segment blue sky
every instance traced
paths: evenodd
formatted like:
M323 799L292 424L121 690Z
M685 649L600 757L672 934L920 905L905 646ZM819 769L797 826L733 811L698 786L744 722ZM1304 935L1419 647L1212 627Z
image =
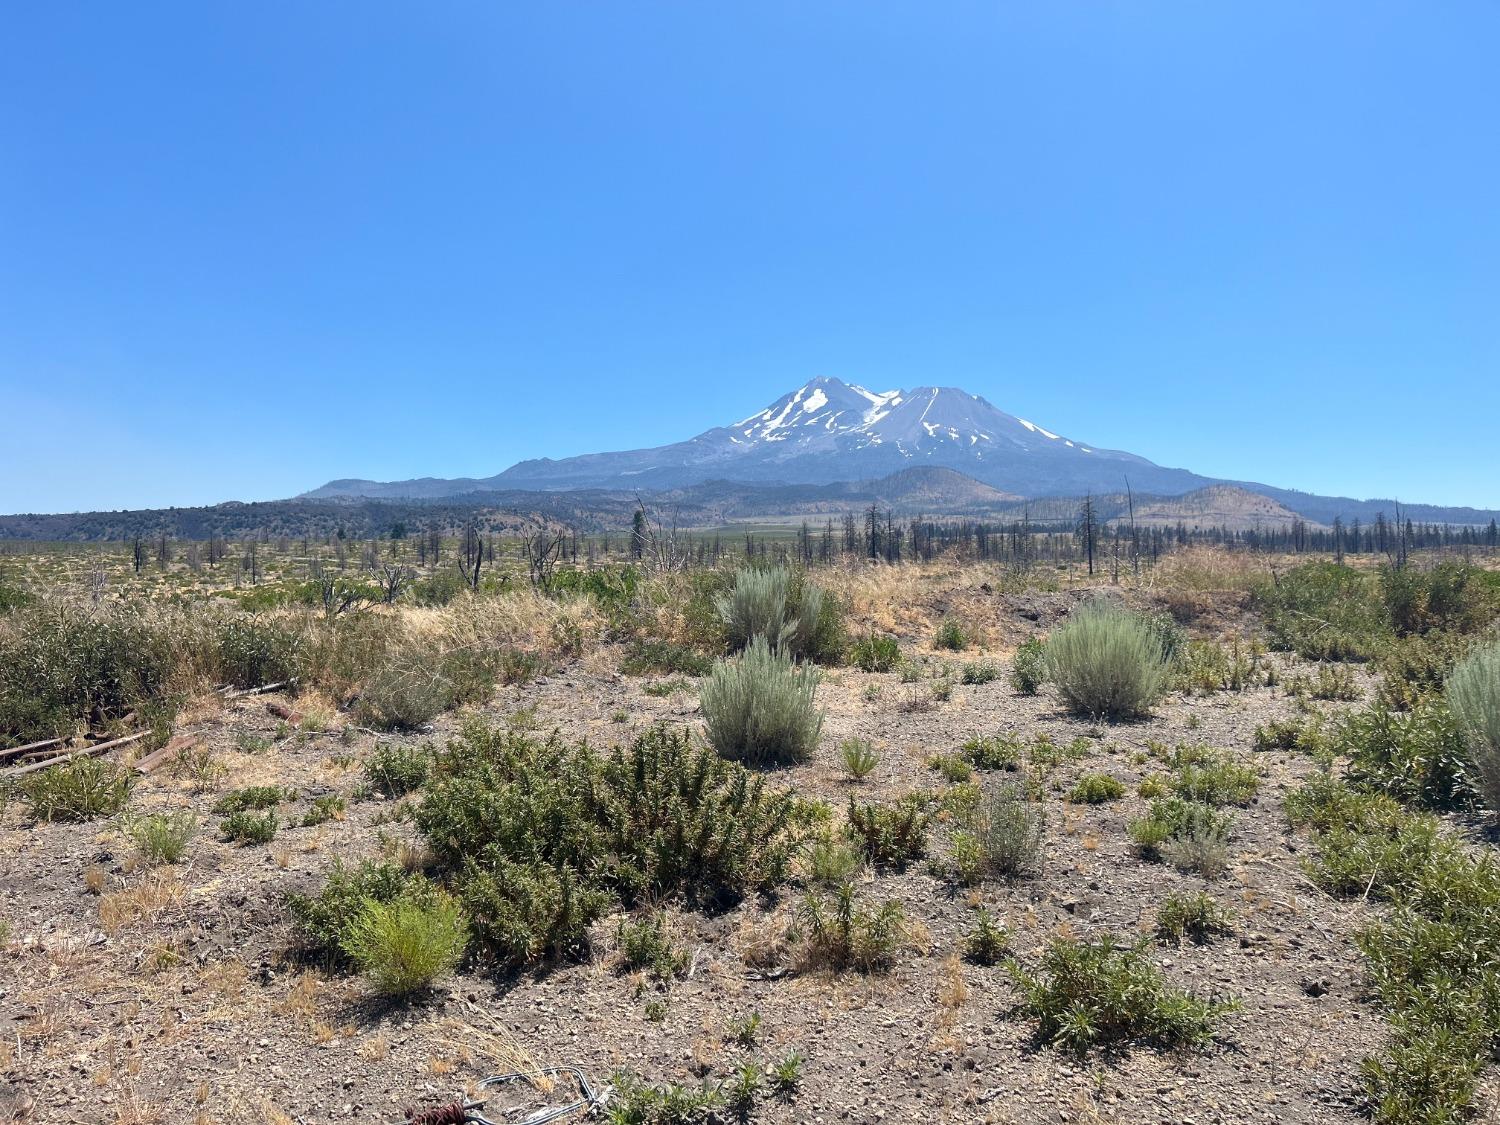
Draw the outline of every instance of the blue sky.
M1500 144L1500 6L1490 3L701 4L360 3L10 5L0 59L0 269L0 511L133 507L286 496L338 476L489 475L522 458L664 443L749 414L816 374L873 386L957 385L1058 432L1204 473L1333 493L1500 507Z

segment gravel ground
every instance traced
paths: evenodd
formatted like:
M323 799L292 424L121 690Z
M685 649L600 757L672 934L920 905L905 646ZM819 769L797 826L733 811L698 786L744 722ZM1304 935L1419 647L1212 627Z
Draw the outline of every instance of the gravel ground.
M287 889L316 889L335 857L355 859L416 844L387 801L350 799L347 817L312 828L284 828L269 846L234 847L214 839L213 795L161 770L138 787L134 809L194 809L201 821L186 862L172 869L138 870L117 824L31 824L18 800L0 818L0 914L13 926L9 951L0 955L0 1108L21 1120L65 1122L400 1120L403 1107L449 1100L478 1078L522 1061L577 1064L599 1081L620 1066L655 1081L723 1078L738 1059L805 1055L803 1085L792 1101L764 1100L753 1119L770 1122L1331 1122L1357 1119L1356 1067L1382 1040L1381 1018L1364 997L1361 960L1349 937L1374 908L1327 898L1299 873L1301 841L1286 829L1281 802L1313 768L1303 756L1252 752L1256 725L1296 714L1295 701L1276 688L1165 700L1152 720L1100 729L1067 717L1052 696L1020 697L1003 681L954 688L948 701L912 710L928 687L846 669L826 674L818 698L829 712L817 758L771 778L839 805L941 787L924 760L977 734L1011 731L1091 740L1092 752L1052 774L1044 868L1032 879L958 890L923 866L861 878L862 900L900 899L913 923L913 942L889 974L867 977L756 970L745 962L746 946L790 916L798 894L747 902L719 917L673 911L673 924L692 957L692 971L663 994L615 970L606 923L593 961L509 977L476 968L408 1007L373 1002L359 981L299 963L281 901ZM1168 893L1205 887L1238 912L1237 933L1205 947L1156 947L1153 957L1174 983L1243 1000L1206 1051L1175 1053L1141 1048L1078 1059L1035 1044L1007 972L953 959L981 900L1013 931L1017 955L1032 962L1053 935L1141 934ZM1230 874L1210 884L1132 855L1124 825L1146 808L1134 785L1162 767L1135 754L1152 743L1202 742L1240 752L1263 772L1261 794L1236 820ZM607 650L544 680L503 691L487 710L492 717L608 746L658 721L698 726L695 691L647 696L648 681L613 674L618 654ZM224 787L271 782L304 791L285 811L299 816L319 793L354 794L375 736L320 734L281 736L262 699L243 699L187 728L231 767ZM1060 597L995 598L1009 643L1063 613ZM1107 771L1131 786L1124 800L1099 806L1069 806L1060 795L1081 771ZM843 780L837 745L856 734L874 741L882 761L864 784ZM728 1041L728 1020L761 1013L760 1041L747 1050ZM452 715L412 742L442 741L458 723ZM273 740L270 749L243 750L246 734ZM1246 624L1231 604L1215 626ZM647 1019L651 999L666 1002L664 1021ZM946 830L938 828L932 853L942 855Z

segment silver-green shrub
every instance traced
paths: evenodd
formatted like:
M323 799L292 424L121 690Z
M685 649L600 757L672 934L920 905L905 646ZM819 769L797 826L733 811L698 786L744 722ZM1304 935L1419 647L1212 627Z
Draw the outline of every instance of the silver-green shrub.
M757 634L738 658L718 663L700 688L700 703L710 743L722 757L754 765L795 763L808 759L815 749L824 717L813 701L819 674L814 667L797 665L785 651L772 647L763 636Z
M1066 705L1077 714L1095 718L1118 719L1147 713L1163 693L1169 676L1169 662L1159 636L1143 618L1111 603L1099 599L1078 609L1046 642L1047 677L1056 684Z
M1445 689L1450 711L1469 744L1474 783L1487 807L1495 812L1500 812L1500 640L1479 647L1457 664L1448 677Z

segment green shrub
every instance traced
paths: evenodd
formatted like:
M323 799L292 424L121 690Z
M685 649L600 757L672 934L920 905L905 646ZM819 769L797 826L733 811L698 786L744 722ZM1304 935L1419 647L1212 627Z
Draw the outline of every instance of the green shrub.
M862 865L864 857L844 838L825 831L806 844L804 852L803 864L808 879L813 882L834 887L849 880Z
M224 815L250 810L261 810L273 808L293 794L276 786L253 786L234 790L224 796L211 808L215 814Z
M220 834L227 841L240 844L260 844L269 843L275 836L280 822L275 811L271 810L259 816L247 811L235 812L223 820L220 826Z
M1013 657L1011 677L1012 688L1023 695L1035 695L1046 680L1047 670L1046 643L1041 637L1029 637L1019 645Z
M891 671L900 661L900 650L896 638L888 635L871 633L857 640L852 646L849 654L850 662L863 671L868 672L882 673Z
M876 866L901 868L926 854L928 831L932 816L923 797L912 795L890 804L859 804L850 796L848 810L848 828L851 835L862 847L867 859Z
M412 585L411 598L416 605L428 607L440 607L449 605L469 589L468 584L456 569L439 569L430 576L420 579Z
M627 675L640 676L658 673L688 676L696 678L706 675L713 669L713 658L688 646L657 638L633 640L621 665L621 672Z
M748 649L756 637L796 658L836 662L843 654L842 610L836 601L800 574L794 576L786 567L743 567L736 573L732 587L714 601L732 652Z
M186 853L188 843L196 826L196 818L188 811L172 814L154 814L129 820L125 825L125 829L142 858L149 864L177 864Z
M1207 695L1220 691L1235 692L1243 691L1264 679L1258 673L1258 660L1254 652L1243 649L1238 638L1234 638L1228 647L1215 641L1199 640L1191 641L1181 650L1175 663L1175 678L1177 686L1185 692Z
M1168 861L1185 870L1194 870L1210 878L1222 874L1227 864L1227 842L1233 817L1201 802L1175 797L1154 800L1149 816L1129 822L1128 832L1134 846L1143 858Z
M1400 638L1387 645L1377 657L1376 670L1382 675L1377 697L1380 704L1392 710L1412 710L1422 702L1443 694L1448 676L1458 662L1464 657L1472 642L1470 637L1444 631L1436 631L1425 634Z
M489 697L497 677L509 682L523 682L535 673L535 668L519 669L515 663L540 660L535 655L508 650L491 651L465 647L442 652L422 644L406 644L396 647L364 683L357 706L361 719L373 727L395 730L410 730L424 726L442 713L461 704L481 701Z
M1476 633L1486 627L1500 611L1500 593L1491 577L1471 564L1460 560L1446 560L1426 570L1413 566L1382 568L1380 578L1383 601L1392 628L1398 636L1420 635L1433 631Z
M1356 935L1376 995L1392 1031L1382 1053L1363 1062L1361 1075L1373 1120L1390 1125L1461 1121L1469 1117L1478 1078L1500 1040L1500 866L1489 852L1476 854L1445 835L1433 815L1407 812L1383 794L1364 793L1326 777L1312 781L1287 802L1292 822L1313 825L1315 857L1308 867L1320 886L1335 894L1389 900L1391 911Z
M961 746L960 751L971 764L982 770L1019 770L1025 743L1016 735L975 736Z
M871 774L878 765L879 757L871 744L868 740L857 738L844 739L840 746L840 755L846 774L855 781L861 781Z
M1039 869L1045 833L1045 814L1041 805L1030 800L1021 785L1002 784L980 799L962 819L962 826L953 833L952 843L955 868L960 881L972 885L988 877L1012 878Z
M755 765L790 764L807 760L815 749L822 724L822 714L813 701L818 678L815 668L797 666L787 654L771 647L758 635L738 659L718 663L700 688L700 703L710 743L722 757Z
M1254 767L1240 764L1231 753L1200 746L1179 746L1169 757L1167 763L1174 773L1169 785L1177 795L1187 800L1215 806L1232 805L1247 806L1258 792L1260 781Z
M1169 667L1161 640L1144 619L1110 603L1098 599L1075 611L1047 642L1048 677L1056 684L1066 705L1076 714L1112 720L1145 714L1164 691Z
M1372 580L1352 568L1328 562L1314 562L1300 565L1255 590L1255 603L1265 620L1275 647L1297 652L1302 658L1314 660L1370 660L1393 634L1384 605Z
M29 775L20 780L20 792L31 807L32 817L44 821L84 821L119 813L128 803L134 778L131 772L113 763L93 758L82 757Z
M1204 1046L1211 1040L1217 1018L1238 1008L1238 1002L1200 998L1168 986L1159 971L1138 947L1120 946L1111 935L1096 941L1055 938L1044 956L1040 970L1034 973L1015 963L1009 969L1024 997L1018 1011L1038 1021L1037 1036L1045 1042L1083 1054L1093 1046L1138 1042L1165 1048Z
M1219 904L1205 893L1199 892L1191 895L1174 893L1168 896L1156 913L1155 932L1160 939L1180 943L1189 939L1196 944L1208 943L1215 936L1233 932L1233 912Z
M1446 697L1458 732L1468 741L1474 783L1486 806L1493 812L1500 813L1500 640L1478 648L1455 667L1447 682Z
M959 783L969 781L973 775L973 767L967 760L957 755L947 754L932 755L927 761L928 768L937 771L948 783Z
M988 662L977 662L963 664L961 676L962 682L967 685L980 685L992 682L1000 677L1001 673L997 666Z
M614 1092L608 1107L609 1125L706 1125L710 1120L719 1121L716 1111L725 1105L724 1093L719 1086L705 1083L696 1088L674 1083L651 1085L626 1072L617 1071L610 1077Z
M649 969L660 981L669 981L687 968L687 955L673 945L666 929L664 919L659 913L641 921L622 920L617 929L617 941L624 967L631 969Z
M771 1079L773 1087L778 1094L784 1098L792 1096L802 1081L803 1056L793 1051L774 1064L771 1071Z
M1120 799L1125 793L1125 785L1114 777L1100 773L1087 773L1080 776L1068 793L1068 800L1075 803L1098 804Z
M1322 756L1329 751L1328 737L1317 717L1304 720L1274 720L1255 729L1253 737L1254 750L1263 752L1277 750L1286 751L1296 750L1316 756Z
M217 676L224 682L246 688L293 680L299 674L303 637L299 628L289 620L251 615L238 615L227 620L217 632Z
M586 928L619 900L631 905L643 897L683 894L689 902L720 904L785 880L791 853L789 830L793 801L766 791L763 779L692 744L686 733L657 727L605 757L584 745L567 745L555 735L544 742L472 723L436 757L432 778L414 814L437 867L452 874L478 938L508 959L523 961L578 952L583 948Z
M0 640L0 747L73 734L79 727L102 728L151 702L167 700L178 666L172 647L174 630L152 608L120 602L84 609L62 602L43 601L11 611Z
M302 827L314 827L342 816L346 809L345 799L336 795L323 795L314 799L301 822Z
M904 934L904 915L899 902L888 901L873 910L855 905L853 886L846 883L836 893L831 903L811 894L803 900L798 919L802 958L809 967L827 969L835 973L852 970L866 973L890 969Z
M996 923L990 911L981 906L976 914L975 925L964 940L963 951L966 959L980 965L989 966L999 963L1009 951L1011 935L1008 929Z
M936 632L934 640L934 647L943 650L960 651L968 647L969 638L961 623L956 618L946 617L941 622Z
M427 782L431 768L432 756L430 749L409 747L404 745L379 743L365 765L365 773L372 789L389 798L397 798L417 789Z
M321 891L314 896L294 892L287 895L287 906L300 940L308 949L332 960L342 959L346 939L369 901L390 902L402 896L426 902L436 889L424 879L407 873L395 864L365 860L352 868L337 859Z
M436 892L423 902L399 897L387 902L368 898L343 937L343 951L382 995L404 996L425 987L457 965L467 942L467 928L459 905L442 892Z
M1449 808L1460 804L1468 797L1469 756L1465 741L1443 698L1432 698L1406 713L1392 712L1379 705L1346 717L1334 730L1333 750L1350 758L1350 779L1365 787L1384 792L1403 802L1437 808Z

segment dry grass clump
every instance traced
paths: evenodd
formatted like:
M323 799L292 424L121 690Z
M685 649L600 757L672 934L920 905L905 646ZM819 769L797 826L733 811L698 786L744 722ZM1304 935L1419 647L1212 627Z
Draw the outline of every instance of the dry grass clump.
M1232 552L1214 546L1196 545L1183 548L1164 556L1152 572L1152 583L1159 589L1170 591L1225 591L1248 592L1270 573L1270 564L1266 556L1245 552Z

